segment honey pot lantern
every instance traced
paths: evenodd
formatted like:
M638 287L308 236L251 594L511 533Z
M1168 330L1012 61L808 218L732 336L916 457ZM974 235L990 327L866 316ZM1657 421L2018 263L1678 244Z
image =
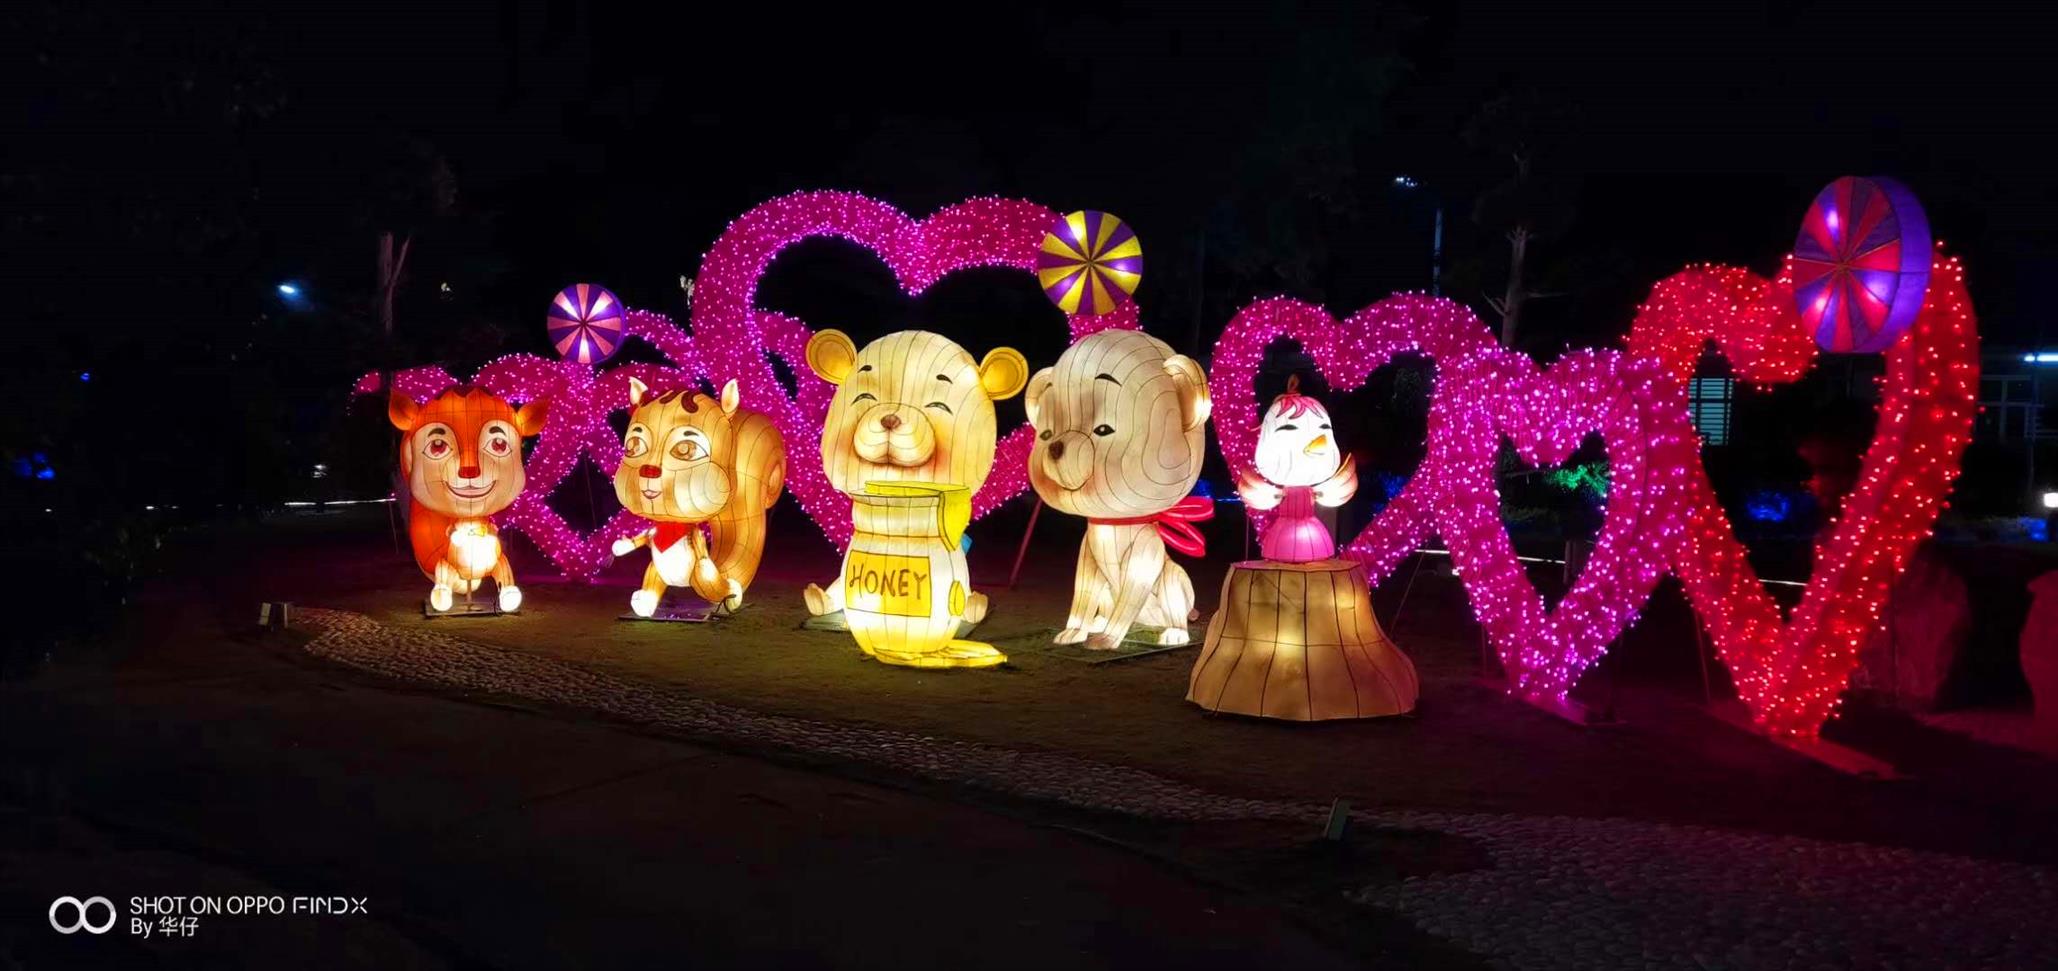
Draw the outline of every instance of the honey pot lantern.
M970 577L960 539L971 517L970 489L958 485L908 482L873 482L852 496L854 530L841 581L846 622L862 651L882 662L913 667L989 667L1005 662L1006 656L992 645L956 638L970 592Z

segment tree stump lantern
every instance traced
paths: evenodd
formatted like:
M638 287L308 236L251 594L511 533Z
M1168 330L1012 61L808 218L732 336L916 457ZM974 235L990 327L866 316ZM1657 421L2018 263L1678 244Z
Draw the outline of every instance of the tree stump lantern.
M1248 561L1234 564L1224 582L1219 608L1209 624L1201 654L1192 671L1187 699L1210 711L1300 721L1381 717L1407 713L1415 708L1419 684L1413 663L1388 638L1373 613L1364 566L1346 560L1331 559L1302 563Z

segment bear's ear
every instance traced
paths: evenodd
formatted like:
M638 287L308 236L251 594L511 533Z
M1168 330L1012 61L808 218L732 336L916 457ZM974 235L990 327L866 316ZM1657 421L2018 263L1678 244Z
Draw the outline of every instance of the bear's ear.
M649 387L638 378L632 377L629 380L629 399L632 408L642 405L649 396Z
M1184 427L1189 430L1196 428L1207 420L1211 412L1211 397L1206 382L1205 372L1196 360L1185 355L1175 354L1165 360L1164 368L1178 384Z
M546 421L549 408L547 400L539 399L524 404L516 412L516 424L519 436L531 437L540 433Z
M826 329L815 334L808 343L805 350L805 356L810 369L827 382L840 385L850 374L855 364L857 351L853 342L844 332L832 329Z
M723 386L720 396L720 408L725 416L734 416L740 405L740 392L738 383L735 379L731 379Z
M389 396L388 418L392 425L402 432L412 432L419 415L420 406L412 399L396 391Z
M1041 398L1047 392L1054 382L1054 368L1046 367L1035 374L1027 384L1024 399L1026 417L1032 426L1037 426Z
M989 352L982 361L979 370L980 382L988 397L994 400L1006 399L1021 391L1029 374L1026 359L1020 352L1012 348L1000 347Z

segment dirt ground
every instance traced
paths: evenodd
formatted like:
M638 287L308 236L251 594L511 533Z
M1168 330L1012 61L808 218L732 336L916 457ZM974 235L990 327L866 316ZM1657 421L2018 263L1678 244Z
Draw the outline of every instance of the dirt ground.
M1307 854L1311 833L1264 824L1160 825L908 785L902 780L711 747L521 700L454 697L314 660L299 649L300 636L222 631L212 609L161 595L136 606L151 624L112 665L73 662L32 681L0 683L0 969L650 967L914 968L1359 967L1390 960L1401 966L1476 967L1482 964L1399 919L1348 904L1342 891L1477 862L1452 836L1363 830L1329 853ZM211 899L339 894L365 902L365 912L327 918L206 914L183 934L139 913L135 898ZM121 917L118 933L61 935L45 922L50 902L64 895L111 897Z
M681 686L704 698L765 711L988 742L1018 749L1054 750L1138 767L1230 794L1308 799L1348 798L1361 807L1642 818L1943 850L2034 862L2057 862L2058 763L2023 753L1981 745L1902 716L1855 706L1828 734L1893 763L1909 777L1888 783L1845 777L1731 725L1705 707L1694 638L1674 593L1662 590L1644 620L1583 683L1578 697L1620 718L1613 726L1577 727L1510 700L1488 682L1461 588L1433 564L1421 571L1395 624L1407 567L1376 591L1380 615L1423 673L1422 706L1412 718L1305 725L1211 716L1183 700L1193 648L1102 664L1084 664L1031 650L1064 615L1078 526L1046 515L1016 589L1004 587L1020 523L974 524L973 578L995 606L976 636L1010 650L1011 664L992 671L922 672L865 660L845 634L802 630L801 586L833 576L836 555L802 523L786 523L742 614L707 626L621 621L640 563L621 562L590 584L551 579L552 569L515 540L526 604L517 617L424 620L418 608L427 586L395 549L383 520L359 514L298 517L219 541L206 556L248 563L215 586L231 609L254 611L259 598L356 610L393 625L433 624L446 633ZM1192 568L1205 619L1230 556L1219 555ZM1718 698L1728 690L1717 666L1709 688Z

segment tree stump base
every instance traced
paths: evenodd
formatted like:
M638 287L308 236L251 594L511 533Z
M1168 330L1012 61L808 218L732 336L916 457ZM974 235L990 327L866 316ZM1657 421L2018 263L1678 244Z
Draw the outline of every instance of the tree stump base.
M1415 708L1419 685L1414 665L1385 634L1373 613L1364 567L1356 563L1333 559L1306 563L1248 561L1234 564L1224 581L1218 611L1210 621L1201 652L1191 674L1187 699L1210 711L1297 721L1368 718L1405 714Z

